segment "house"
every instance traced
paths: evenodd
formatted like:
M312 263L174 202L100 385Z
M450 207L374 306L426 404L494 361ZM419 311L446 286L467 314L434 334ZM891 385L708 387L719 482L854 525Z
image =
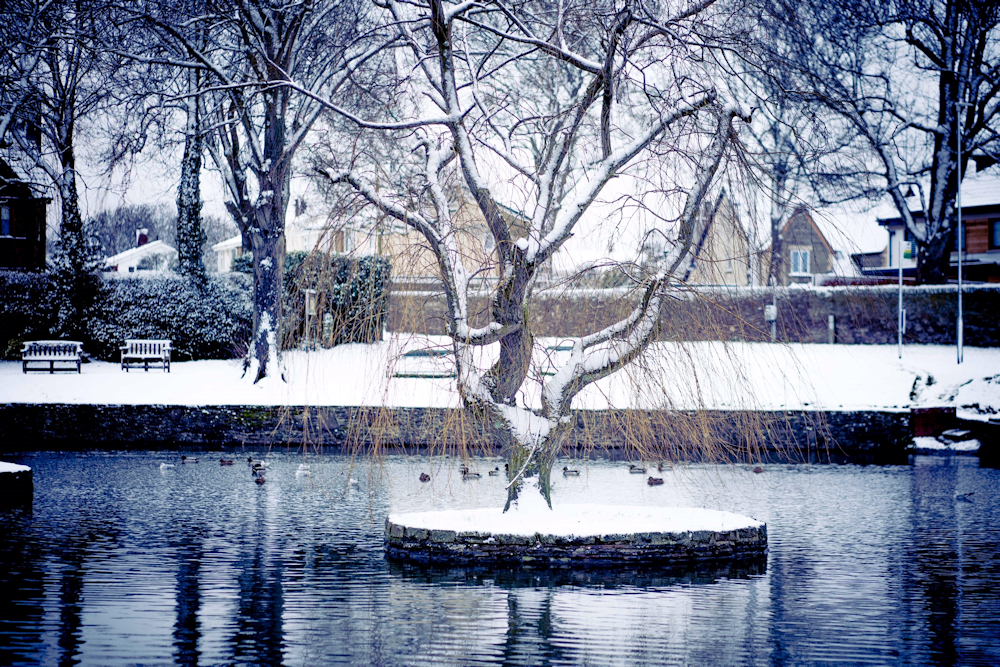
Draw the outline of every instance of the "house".
M693 285L747 286L750 282L750 244L746 231L740 223L734 205L724 191L713 206L702 214L712 217L701 238L696 240L695 257L684 279L685 283Z
M178 256L178 251L164 242L157 240L148 243L144 242L145 234L140 234L139 239L139 246L106 258L104 262L104 271L122 273L131 273L144 270L166 270L175 262Z
M11 166L6 155L0 158L0 269L33 270L41 270L45 268L46 260L46 209L49 199L41 196L36 187L23 180Z
M336 225L323 205L303 196L296 199L290 208L285 231L286 252L319 250L325 252L386 256L390 261L393 279L419 283L438 279L440 275L438 264L424 237L418 232L394 220L368 209L352 218L345 224ZM494 267L494 240L477 205L460 190L453 200L451 212L457 246L468 267L474 271L486 266ZM238 235L211 246L217 257L216 269L220 272L230 271L234 260L243 255L242 238ZM505 208L502 214L513 224L515 235L524 233L521 215ZM496 275L496 268L479 273L480 277Z
M962 184L962 223L964 240L962 257L964 281L1000 283L1000 181L990 178L970 177ZM906 229L901 216L887 215L876 220L888 233L888 242L878 266L863 268L864 274L873 276L896 277L902 264L904 280L915 278L917 260L916 256L917 250L912 232ZM950 259L949 278L957 280L958 249L956 232ZM913 196L911 211L918 229L922 230L924 217L917 198Z
M784 286L795 284L823 284L838 279L852 279L858 276L858 272L853 262L841 251L835 250L817 225L813 217L806 208L798 208L792 214L781 230L782 254L778 284ZM770 272L771 248L767 247L762 253L760 274L762 283L766 283Z
M332 228L329 214L323 213L323 207L313 202L306 196L300 196L295 199L286 218L285 239L285 252L310 252L316 249L341 253L358 251L368 253L358 247L364 245L364 234L353 228ZM231 271L233 262L244 254L242 236L238 234L210 246L216 254L216 271L223 273Z

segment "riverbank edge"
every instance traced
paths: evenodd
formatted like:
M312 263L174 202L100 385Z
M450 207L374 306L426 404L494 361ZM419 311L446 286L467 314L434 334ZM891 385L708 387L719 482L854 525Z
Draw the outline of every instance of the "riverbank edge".
M435 447L453 448L474 453L491 451L489 432L462 409L450 408L391 408L326 406L148 405L40 404L0 403L0 452L46 449L251 449L311 446L363 451ZM575 428L565 447L575 454L630 459L639 440L674 454L675 461L705 458L701 447L692 446L692 433L724 444L713 452L717 458L749 458L763 462L774 461L884 463L905 462L911 451L914 419L909 410L822 411L818 410L770 411L654 411L612 410L574 411ZM972 430L982 443L981 456L997 453L999 425L953 418L940 424L941 429L959 426Z

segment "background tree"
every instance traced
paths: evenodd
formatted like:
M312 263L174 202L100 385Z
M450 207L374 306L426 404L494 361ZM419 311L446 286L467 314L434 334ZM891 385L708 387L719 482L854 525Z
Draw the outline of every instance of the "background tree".
M965 176L971 153L997 153L997 112L1000 107L999 4L980 0L898 0L894 2L819 1L768 3L761 17L761 29L775 36L762 56L775 66L781 66L790 75L790 88L828 114L830 132L840 135L839 144L855 166L827 184L833 198L858 197L880 198L887 194L918 245L917 283L945 283L954 242L959 169L956 143L962 148L961 174ZM911 188L919 195L916 200L906 197ZM959 114L962 118L962 136L957 136ZM911 212L911 208L921 212L922 221Z
M700 238L710 217L698 214L711 191L714 176L734 144L733 116L712 81L710 40L737 33L733 14L710 2L672 14L657 5L599 3L449 3L431 0L417 4L388 3L384 22L398 31L393 104L363 116L332 102L327 107L360 129L350 147L332 146L322 173L330 182L360 194L382 213L421 233L437 261L447 303L447 328L456 361L458 390L464 405L488 424L508 463L508 509L528 480L551 505L551 468L572 425L570 406L582 389L634 362L653 339L671 280L690 264L694 239ZM592 222L602 197L613 196L609 183L621 177L617 187L638 189L627 197L642 204L635 217L654 222L669 248L642 283L638 304L627 318L603 330L574 340L569 360L539 387L541 409L533 409L524 397L534 391L529 375L535 343L527 313L538 275L581 226ZM472 265L456 242L456 197L470 200L488 227L496 251L487 265ZM498 278L486 326L474 327L469 305L470 278L492 272ZM496 362L483 364L482 347L499 343ZM384 146L404 147L396 161L382 159Z
M280 376L281 286L285 247L285 219L294 158L322 110L315 98L320 94L333 98L359 65L381 49L375 36L365 35L367 4L358 0L324 0L308 3L276 3L265 0L193 3L168 1L151 4L143 16L156 32L170 64L195 72L207 124L206 147L225 184L227 207L240 229L244 247L254 253L254 326L246 363L247 375L255 382L271 375Z
M95 293L97 261L94 248L85 231L79 205L76 137L79 126L109 104L108 90L114 89L120 62L96 46L101 33L114 27L113 15L105 4L87 0L63 0L37 4L33 8L0 17L11 41L20 45L19 54L9 63L18 70L6 80L12 89L4 91L4 100L10 103L4 113L37 126L41 141L34 141L26 132L7 133L22 153L46 175L59 199L60 215L59 237L52 278L58 293L56 334L80 338L85 328L88 307ZM4 4L4 8L23 9L20 3Z

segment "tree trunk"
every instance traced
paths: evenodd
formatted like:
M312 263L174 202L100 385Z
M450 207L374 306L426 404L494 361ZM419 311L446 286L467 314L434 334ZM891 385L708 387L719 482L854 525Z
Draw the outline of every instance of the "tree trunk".
M54 334L78 340L86 340L88 311L96 295L97 284L95 252L86 235L79 207L78 191L76 185L75 159L72 143L72 129L67 129L63 134L68 140L57 149L62 170L57 183L61 210L60 233L53 275L53 281L56 292L56 328Z
M280 361L282 297L282 277L285 255L285 240L283 228L268 233L253 236L253 254L254 286L253 313L254 329L249 351L248 368L255 383L266 377L281 374Z
M919 245L917 257L916 278L916 284L942 284L947 283L950 264L950 251L953 245L956 232L948 234L943 234L933 238L928 242Z
M202 249L206 238L201 222L201 214L202 203L200 191L200 174L202 163L203 141L201 133L200 104L196 97L188 100L184 151L181 166L181 174L177 197L177 237L179 268L181 274L189 277L199 286L205 286L206 274L202 256ZM189 79L195 77L196 73L188 72ZM197 91L197 81L191 84Z
M773 190L771 197L771 212L770 216L771 238L771 250L767 284L774 286L782 285L783 253L783 238L782 234L785 211L786 206L782 200L787 179L787 170L785 165L779 163L775 167Z

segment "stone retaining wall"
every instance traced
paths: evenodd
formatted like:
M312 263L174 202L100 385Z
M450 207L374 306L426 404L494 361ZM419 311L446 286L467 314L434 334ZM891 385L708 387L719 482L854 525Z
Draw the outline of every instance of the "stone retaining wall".
M460 409L406 408L219 406L0 404L0 453L40 449L224 449L315 446L360 453L403 453L422 448L446 449L457 456L495 453L487 430ZM650 460L641 450L654 450L670 460L751 460L755 462L845 462L869 464L904 463L909 459L915 416L908 411L675 411L606 410L602 411L574 411L575 429L566 441L565 452L578 458L597 457L615 460ZM936 432L953 427L968 429L982 444L978 457L991 465L1000 465L1000 424L944 418L936 423ZM705 441L714 445L706 452Z
M407 408L220 406L0 404L0 451L18 451L26 449L159 448L199 447L218 448L316 445L365 451L405 447L446 447L462 455L492 450L488 431L461 409ZM568 452L615 458L639 458L643 447L665 452L674 460L706 459L703 443L713 442L713 458L724 460L750 454L754 460L823 462L847 460L866 463L905 461L912 434L909 412L871 411L852 412L792 411L786 412L605 410L573 412L576 426L566 445Z
M421 563L468 564L489 562L504 565L528 565L551 566L578 564L594 566L637 565L657 562L674 564L710 561L751 559L765 556L767 549L767 525L724 532L708 531L689 531L678 533L655 532L578 538L544 535L524 536L442 530L415 529L386 520L385 549L389 559Z

